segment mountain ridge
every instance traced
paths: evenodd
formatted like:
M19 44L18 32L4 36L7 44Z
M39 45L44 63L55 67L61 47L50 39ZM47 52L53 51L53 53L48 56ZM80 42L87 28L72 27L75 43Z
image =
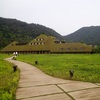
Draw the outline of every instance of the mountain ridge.
M28 42L35 38L39 35L43 33L47 35L51 35L54 36L59 39L63 39L63 36L62 36L54 30L42 25L36 24L33 23L29 24L25 22L19 21L21 20L14 19L4 18L0 17L0 38L2 38L2 40L0 40L0 46L1 48L5 46L14 41L23 42Z
M1 49L10 43L14 41L19 41L17 42L25 43L30 42L30 41L38 36L43 33L44 34L53 36L57 38L57 39L64 40L67 42L83 42L90 45L100 45L100 26L93 26L87 27L83 27L76 31L68 35L64 36L61 35L54 30L48 27L38 24L32 23L28 23L15 19L8 18L4 18L0 17L0 47Z
M76 31L70 34L65 36L65 40L68 42L85 42L86 44L95 45L100 45L100 26L91 26L87 27L83 27Z

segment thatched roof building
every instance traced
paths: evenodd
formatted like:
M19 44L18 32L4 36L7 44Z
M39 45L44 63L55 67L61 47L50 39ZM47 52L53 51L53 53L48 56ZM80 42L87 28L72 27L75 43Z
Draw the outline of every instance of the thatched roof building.
M44 34L42 34L27 44L19 44L19 43L15 41L10 44L1 50L2 53L11 53L15 52L22 53L31 53L36 54L34 53L38 54L51 53L91 53L92 51L92 46L84 44L85 43L67 43L64 41L60 41L56 39L56 38L52 36L48 36Z

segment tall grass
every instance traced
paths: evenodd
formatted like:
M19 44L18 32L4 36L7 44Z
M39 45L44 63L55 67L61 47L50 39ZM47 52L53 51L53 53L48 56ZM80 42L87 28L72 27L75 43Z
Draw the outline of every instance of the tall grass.
M47 74L52 75L50 76L60 77L58 78L70 79L69 74L69 70L74 70L74 75L72 79L75 80L85 81L92 82L100 82L100 54L47 54L43 55L45 54L38 55L34 54L33 55L29 54L31 55L21 55L16 59L23 61L24 61L33 65L34 65L40 69ZM38 65L35 65L34 61L38 61Z
M9 56L4 54L0 54L0 100L15 100L15 94L18 82L19 76L19 71L18 70L15 72L13 72L13 68L11 67L14 65L4 60L4 58L10 57Z

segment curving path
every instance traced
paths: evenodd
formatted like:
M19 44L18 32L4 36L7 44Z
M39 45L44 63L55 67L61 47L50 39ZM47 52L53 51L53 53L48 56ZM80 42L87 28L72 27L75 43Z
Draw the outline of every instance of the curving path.
M17 65L21 72L20 71L20 76L19 85L16 94L16 100L100 100L100 83L95 84L87 82L73 81L61 79L56 78L49 76L45 74L40 70L33 66L26 63L14 60L10 59L12 58L7 58L6 60Z

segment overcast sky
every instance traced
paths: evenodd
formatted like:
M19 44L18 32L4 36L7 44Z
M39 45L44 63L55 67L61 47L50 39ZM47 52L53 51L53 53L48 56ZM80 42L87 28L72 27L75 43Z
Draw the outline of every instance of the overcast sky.
M87 26L99 26L100 24L100 0L0 0L0 17L9 18L15 18L22 21L29 23L33 23L40 24L53 29L62 35L66 35L71 33L77 30L82 27Z

